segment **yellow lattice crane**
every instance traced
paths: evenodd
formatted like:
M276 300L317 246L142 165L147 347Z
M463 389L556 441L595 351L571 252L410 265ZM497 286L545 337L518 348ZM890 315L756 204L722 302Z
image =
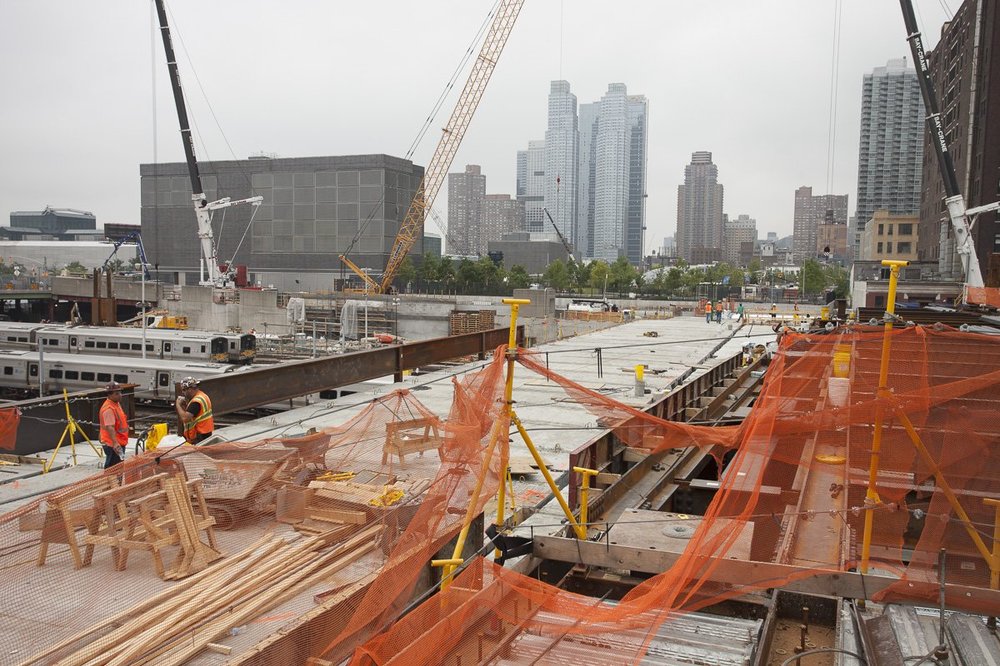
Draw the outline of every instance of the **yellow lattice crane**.
M406 256L422 232L426 211L430 209L442 185L504 47L525 0L501 0L479 53L430 161L394 240L381 281L377 282L344 255L339 258L368 285L366 292L376 294L388 292L394 278Z

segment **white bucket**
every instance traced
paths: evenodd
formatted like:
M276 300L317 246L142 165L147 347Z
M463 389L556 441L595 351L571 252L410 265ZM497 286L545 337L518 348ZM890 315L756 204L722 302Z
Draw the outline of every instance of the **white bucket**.
M829 403L835 407L842 407L847 405L850 391L850 378L830 377L828 381L828 395Z

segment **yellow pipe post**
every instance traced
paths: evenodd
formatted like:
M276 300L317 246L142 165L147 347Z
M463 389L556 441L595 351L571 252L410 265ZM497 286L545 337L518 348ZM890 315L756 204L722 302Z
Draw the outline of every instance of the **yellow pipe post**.
M875 506L881 502L877 489L877 476L880 464L881 435L882 427L882 407L877 404L867 489L865 500L866 507L860 568L862 575L868 572L873 524L873 513ZM891 336L895 306L895 300L900 267L908 265L907 261L882 260L882 265L890 268L890 275L886 311L889 316L885 320L877 396L880 400L888 396L888 373L891 348Z
M588 528L588 502L590 483L590 479L599 473L597 470L579 467L573 467L574 472L582 475L581 495L580 523L586 531Z
M450 561L442 560L443 571L441 589L445 591L450 584L452 573L458 565L452 563L457 560L460 565L472 518L472 513L480 494L500 435L499 426L511 412L514 363L517 351L516 328L517 317L520 305L530 304L530 300L524 299L504 298L502 302L511 306L511 313L507 353L507 373L504 396L504 415L495 422L483 461L483 466L475 488L470 498L470 502ZM504 504L505 470L501 470L496 524L498 528L503 524Z

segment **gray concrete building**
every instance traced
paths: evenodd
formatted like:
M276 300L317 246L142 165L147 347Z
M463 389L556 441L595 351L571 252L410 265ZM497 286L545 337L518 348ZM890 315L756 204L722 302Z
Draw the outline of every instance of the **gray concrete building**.
M425 233L423 243L423 255L432 255L436 257L442 257L443 243L442 238L440 235L429 233Z
M685 183L678 186L676 243L678 256L691 264L704 263L706 259L721 258L724 227L723 214L724 188L718 181L718 167L712 162L712 153L708 151L699 151L692 154L692 162L685 167Z
M248 265L251 280L266 285L321 289L331 289L331 280L352 274L342 267L337 255L345 252L357 264L379 275L416 189L423 176L423 168L405 159L381 155L260 159L200 163L204 190L210 201L224 196L236 199L259 195L264 199L252 220L253 208L244 205L217 212L213 223L221 260ZM142 234L148 257L159 278L169 282L197 284L200 255L196 222L185 163L140 164ZM422 255L422 232L411 252Z
M625 253L625 230L629 196L629 155L631 147L631 125L629 121L628 96L625 84L615 83L609 85L607 93L600 100L598 128L596 140L595 195L593 247L593 258L612 262Z
M509 270L516 265L521 265L530 275L540 275L545 272L548 265L558 259L567 262L569 256L561 242L546 240L531 240L531 234L527 232L517 232L506 235L503 239L489 242L487 251L492 254L498 252L503 253L503 266Z
M795 261L800 263L807 259L816 257L816 253L819 225L829 220L834 224L847 224L848 195L812 195L812 186L802 186L795 191L794 203L793 236L792 250ZM828 215L828 211L832 211L832 217Z
M15 211L10 213L10 226L0 228L0 238L13 241L32 240L38 241L49 240L71 241L76 240L98 240L103 238L103 232L96 230L96 216L91 212L69 208L54 208L47 205L42 211Z
M481 253L485 248L485 244L480 240L483 204L486 193L486 176L482 174L480 165L466 165L464 172L448 173L448 232L450 244L447 250L449 254L472 255Z
M923 152L924 108L916 72L908 66L905 59L895 59L863 76L857 192L854 232L850 245L854 256L858 256L859 243L867 224L876 210L885 210L892 214L909 215L918 212L920 208Z

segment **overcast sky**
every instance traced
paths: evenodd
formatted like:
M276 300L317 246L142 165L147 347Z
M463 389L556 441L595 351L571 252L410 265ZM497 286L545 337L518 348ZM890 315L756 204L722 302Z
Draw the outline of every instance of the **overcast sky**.
M815 193L826 193L835 0L527 0L451 171L473 162L482 165L489 193L514 193L516 151L544 136L549 81L566 78L581 102L597 101L613 81L649 98L647 250L676 228L676 188L693 151L712 150L725 191L725 212L755 216L760 233L791 234L794 189L811 184ZM286 157L380 153L403 156L490 8L491 1L172 0L170 10L189 111L200 132L200 160L244 158L260 150ZM135 0L0 0L0 215L52 205L92 210L100 222L139 223L139 162L184 160L161 45L152 31L152 3ZM842 0L833 194L848 194L851 215L855 204L860 99L862 75L891 58L910 57L897 0ZM936 43L942 22L959 6L959 0L914 0L928 47ZM415 153L415 162L426 165L439 135L432 131ZM454 92L434 126L442 127L454 100ZM446 192L441 193L434 208L446 217Z

